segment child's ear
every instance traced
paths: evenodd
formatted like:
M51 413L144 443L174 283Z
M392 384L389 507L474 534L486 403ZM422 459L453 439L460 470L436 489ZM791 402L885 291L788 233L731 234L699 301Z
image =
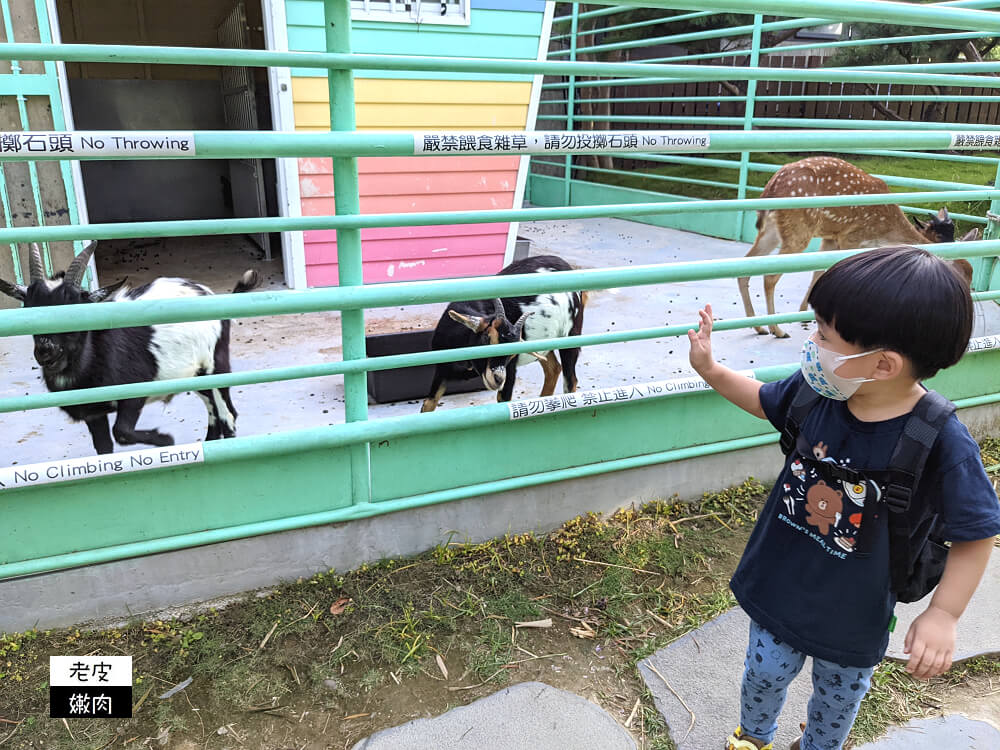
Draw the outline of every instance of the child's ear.
M889 350L885 350L879 353L878 359L875 370L871 377L877 380L888 380L903 374L910 372L909 364L903 356L896 352Z

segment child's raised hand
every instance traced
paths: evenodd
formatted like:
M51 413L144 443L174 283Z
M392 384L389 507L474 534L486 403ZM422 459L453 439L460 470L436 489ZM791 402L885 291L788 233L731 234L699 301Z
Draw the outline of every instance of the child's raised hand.
M702 374L714 365L711 348L712 316L711 305L706 305L704 309L699 310L699 326L697 330L692 329L688 331L688 336L690 345L689 360L695 371Z

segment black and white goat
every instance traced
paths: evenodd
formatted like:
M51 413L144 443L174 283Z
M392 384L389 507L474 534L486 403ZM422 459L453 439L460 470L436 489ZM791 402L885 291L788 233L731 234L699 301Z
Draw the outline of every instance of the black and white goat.
M580 335L582 329L586 292L557 292L527 296L450 303L438 323L432 338L431 349L438 350L511 342L525 341ZM446 380L465 380L481 377L486 388L498 391L497 401L504 402L511 400L518 366L537 360L541 362L545 375L541 396L552 395L561 370L564 376L564 392L573 392L577 389L576 365L580 352L580 347L561 348L558 360L555 351L541 352L437 364L429 393L421 408L422 412L433 411L446 391ZM547 255L526 258L512 263L500 271L498 275L557 272L571 270L569 264L559 256Z
M229 352L230 320L216 320L98 330L34 335L34 355L49 391L60 391L230 372ZM66 272L47 279L39 249L33 243L29 259L30 281L28 287L0 280L0 292L23 302L25 308L110 301L153 300L201 296L213 294L206 286L181 278L160 278L132 290L124 286L124 280L91 292L81 289L80 283L97 243L90 243L72 262ZM61 408L75 421L85 421L98 454L114 451L108 416L117 410L113 431L114 438L121 446L142 443L158 446L173 445L173 436L156 430L136 430L136 424L147 398L134 398L117 401L66 406ZM198 391L208 410L207 440L234 437L236 414L227 388ZM247 270L235 286L233 293L247 292L261 283L257 271Z

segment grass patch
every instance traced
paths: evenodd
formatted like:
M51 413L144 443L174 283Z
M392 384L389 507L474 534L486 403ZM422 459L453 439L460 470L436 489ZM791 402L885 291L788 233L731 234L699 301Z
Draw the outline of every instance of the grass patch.
M468 702L509 682L542 677L565 654L568 671L591 659L609 683L594 690L627 714L640 699L632 729L649 747L670 748L663 724L639 680L635 664L641 658L733 605L727 584L767 488L750 479L738 487L704 497L700 503L654 502L604 518L587 513L547 535L513 535L479 544L451 541L413 559L380 561L347 573L327 572L248 597L221 610L207 610L180 619L134 622L103 632L73 629L3 635L0 641L0 715L17 734L13 747L96 747L116 737L193 742L199 747L229 747L237 734L215 731L231 724L240 737L264 737L289 730L278 718L294 722L300 746L308 739L306 713L367 717L399 686L429 685L434 695L418 711L439 713L457 701ZM48 719L48 655L74 653L132 654L135 672L134 702L147 695L133 720L104 722L84 744L70 738L61 722ZM555 627L522 633L514 623L552 618ZM194 680L188 688L162 703L157 696L190 676ZM383 727L376 722L339 737L340 745ZM385 726L401 723L383 709ZM439 657L452 675L443 681ZM621 701L622 684L633 697ZM464 689L449 693L443 683ZM336 731L347 732L339 718Z
M636 670L636 662L734 605L728 582L768 489L751 479L739 486L704 496L699 503L657 501L604 518L588 513L545 535L514 535L474 545L452 540L414 559L381 561L344 574L330 571L252 595L221 610L202 611L182 618L135 622L102 631L67 629L0 635L0 739L11 734L4 747L86 748L156 746L212 748L303 747L315 741L349 747L372 732L475 700L508 683L536 679L595 698L623 724L631 714L630 728L642 748L673 749L665 726ZM48 718L48 658L51 654L132 654L135 673L133 701L143 703L131 720L71 723L72 739L62 722ZM999 660L976 660L928 684L911 680L898 664L881 665L855 731L856 740L872 737L932 704L934 691L965 680L1000 676ZM552 619L552 628L518 630L516 622ZM163 702L158 696L190 676L191 686ZM1000 456L1000 441L983 443L984 461Z

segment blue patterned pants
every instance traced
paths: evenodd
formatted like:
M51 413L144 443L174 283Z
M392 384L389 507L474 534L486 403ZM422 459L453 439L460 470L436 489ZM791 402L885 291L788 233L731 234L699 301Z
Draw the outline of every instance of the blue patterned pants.
M749 640L741 689L741 727L746 734L766 742L771 742L777 729L777 719L784 703L788 686L803 667L806 655L794 649L751 620ZM808 705L805 730L801 743L801 750L840 750L847 738L861 702L869 687L873 668L851 667L813 658L813 692Z

